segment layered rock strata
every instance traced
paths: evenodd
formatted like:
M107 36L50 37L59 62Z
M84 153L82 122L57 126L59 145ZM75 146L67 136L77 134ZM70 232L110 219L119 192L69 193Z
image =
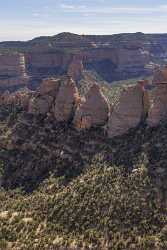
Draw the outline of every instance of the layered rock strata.
M6 89L15 86L20 86L27 85L28 83L28 78L26 73L26 69L25 60L24 54L17 53L15 54L0 54L0 89Z

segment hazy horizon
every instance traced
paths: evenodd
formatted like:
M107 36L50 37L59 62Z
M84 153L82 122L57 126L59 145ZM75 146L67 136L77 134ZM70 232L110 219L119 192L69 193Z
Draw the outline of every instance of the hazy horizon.
M0 33L0 41L27 41L39 36L50 36L65 32L69 32L78 34L97 35L109 35L123 33L133 33L137 32L150 33L167 33L167 29L166 25L167 19L167 3L163 0L158 1L153 0L147 1L142 0L138 1L126 0L90 0L21 0L7 0L2 2L0 12L1 16Z

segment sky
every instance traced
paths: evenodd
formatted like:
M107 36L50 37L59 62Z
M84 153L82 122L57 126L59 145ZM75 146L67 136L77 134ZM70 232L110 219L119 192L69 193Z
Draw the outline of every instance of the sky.
M132 0L0 0L0 41L17 40L29 40L37 36L52 35L63 32L70 32L80 34L109 34L133 32L156 33L167 33L167 0L138 0L140 1Z

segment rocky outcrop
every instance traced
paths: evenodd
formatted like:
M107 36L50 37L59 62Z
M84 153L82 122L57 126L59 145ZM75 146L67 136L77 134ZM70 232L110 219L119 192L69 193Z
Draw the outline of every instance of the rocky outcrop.
M73 117L76 106L77 103L80 98L79 95L79 93L74 81L71 78L67 77L61 81L61 85L57 95L55 101L53 109L55 119L59 122L69 121Z
M57 95L60 85L60 79L52 78L46 78L48 79L44 79L41 84L39 88L39 91L40 95L50 95L54 97Z
M158 67L157 66L154 72L153 83L156 84L167 84L167 64L166 66L162 68Z
M55 98L57 94L61 84L60 79L50 78L48 78L43 80L39 88L39 89L31 99L29 103L29 113L37 115L40 114L46 115L51 109Z
M131 128L135 128L140 122L142 118L143 114L143 92L141 88L141 86L137 85L135 86L131 86L124 89L123 90L120 97L119 101L113 109L112 113L111 113L108 125L108 135L110 138L121 135L125 134Z
M26 73L26 69L25 60L24 54L16 53L14 54L0 54L0 89L4 90L5 89L10 88L14 86L23 86L28 84L28 78Z
M153 84L154 88L148 92L149 96L150 107L148 113L147 124L152 127L154 127L160 124L160 122L166 120L167 118L167 66L161 68L159 67L158 66L155 70L153 78Z
M137 127L140 123L145 122L151 127L159 125L161 121L167 119L167 85L165 82L166 67L158 71L159 78L156 78L157 72L155 74L154 79L157 79L156 84L151 84L146 80L140 80L137 85L129 85L123 88L115 100L116 102L111 106L106 98L103 94L98 84L92 82L91 86L87 93L81 98L76 85L72 78L68 76L59 78L48 78L43 80L41 85L37 91L33 92L27 89L20 90L11 94L7 91L0 95L0 104L5 105L18 105L20 106L29 113L35 116L42 115L46 118L59 123L59 122L72 123L77 130L84 130L96 127L102 127L107 129L108 137L112 138L118 136L120 136L126 133L131 129Z
M107 122L109 115L109 104L108 102L102 93L99 86L96 84L94 84L83 99L81 103L78 107L75 114L74 120L73 122L75 127L80 130L84 129L88 129L92 127L101 126L105 125Z
M0 105L11 105L15 106L18 105L24 109L24 110L28 110L29 103L31 98L33 94L34 93L27 88L22 88L24 89L21 89L15 92L11 93L9 91L5 91L0 97Z
M29 103L29 113L37 115L40 114L46 115L48 113L52 113L52 116L54 116L55 120L59 122L63 122L63 121L67 122L71 119L76 106L77 100L79 99L79 95L78 90L73 80L69 77L64 77L60 79L53 79L55 78L47 79L43 80L43 81L39 89L36 93L31 99Z
M149 91L149 96L150 106L148 114L147 123L149 126L154 127L160 124L160 122L165 120L166 118L167 120L167 84L159 84L159 85L155 87L152 91Z
M70 76L73 80L78 81L81 79L82 75L84 69L82 59L80 56L75 56L70 64L68 68L68 76Z
M29 105L28 112L32 114L39 115L39 114L46 115L50 110L52 106L54 98L52 96L46 95L42 96L38 95L40 96L35 96L30 99Z

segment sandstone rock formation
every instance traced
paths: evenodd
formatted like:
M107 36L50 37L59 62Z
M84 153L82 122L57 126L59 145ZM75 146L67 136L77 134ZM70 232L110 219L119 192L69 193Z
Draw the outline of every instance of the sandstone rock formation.
M61 82L60 79L50 78L43 80L39 88L39 89L31 99L29 103L29 110L28 108L29 113L37 115L40 114L46 115L51 109L54 102L54 100L58 93L60 86Z
M86 95L81 98L75 83L72 78L68 76L59 78L52 78L44 79L41 85L37 91L33 92L28 89L22 89L11 94L7 91L0 95L0 105L18 105L32 114L37 115L41 114L49 117L56 122L72 122L75 128L79 130L89 129L92 127L107 126L107 130L109 138L122 135L128 132L129 129L134 128L142 122L147 121L148 126L156 126L163 120L167 119L167 92L166 73L167 67L158 70L158 78L156 70L154 79L158 79L152 85L146 80L140 80L137 85L126 86L122 90L117 103L111 107L110 106L108 101L100 90L100 86L92 82L91 86Z
M167 84L167 64L166 66L162 68L158 67L156 67L154 74L153 80L153 84Z
M25 110L27 110L29 105L29 102L33 93L32 91L26 88L22 88L24 89L21 89L15 92L10 93L9 91L5 91L0 97L0 105L14 105L12 106L18 105L24 109Z
M47 94L55 97L57 95L60 85L60 79L50 78L45 79L43 80L41 85L40 86L39 91L40 95L47 95Z
M18 53L13 53L11 54L0 54L0 89L6 89L15 86L22 86L27 85L28 81L28 78L26 72L25 59L24 54Z
M59 122L68 121L73 117L77 102L80 97L79 96L78 90L76 86L74 81L70 78L69 77L62 79L60 88L56 97L53 109L55 119Z
M36 93L31 99L29 103L29 113L35 114L36 115L41 114L46 115L47 113L51 113L54 116L55 120L59 122L68 121L71 119L76 106L77 102L79 99L79 95L78 90L73 80L69 77L64 77L60 79L53 79L55 78L47 79L43 80L43 81L39 89Z
M131 128L135 128L140 122L142 118L143 114L143 92L141 88L141 86L137 85L136 86L132 86L128 87L123 90L120 98L119 101L115 107L113 107L113 111L110 116L108 127L108 136L111 138L115 136L117 136L125 134Z
M160 122L165 120L166 118L167 120L167 84L161 84L157 82L158 84L153 90L149 91L149 98L150 106L148 114L147 123L149 126L153 127L159 125Z
M75 114L74 120L73 122L75 127L80 130L81 129L88 129L92 127L101 126L105 125L109 117L109 110L110 110L108 101L106 99L102 93L99 86L95 83L90 89L87 94L78 107Z
M11 94L9 98L8 99L9 104L15 105L19 105L20 106L25 110L27 110L29 105L29 102L33 93L33 92L26 88L22 88L24 89L21 89Z
M70 64L68 68L68 74L67 72L68 76L70 76L73 80L77 81L81 79L82 73L84 68L83 65L81 56L75 56Z
M154 88L153 89L149 91L149 98L150 106L148 114L147 123L148 125L152 127L156 126L162 121L166 119L167 119L167 66L163 67L156 67L154 74L153 79Z
M29 113L37 115L41 114L46 115L50 110L52 106L54 98L52 96L46 95L42 96L38 95L40 96L35 96L30 99L28 111Z

